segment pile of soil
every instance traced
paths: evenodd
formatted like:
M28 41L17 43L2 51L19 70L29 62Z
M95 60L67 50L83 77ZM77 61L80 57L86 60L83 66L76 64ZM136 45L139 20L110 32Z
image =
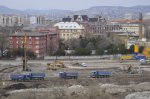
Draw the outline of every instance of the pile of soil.
M18 89L16 90L22 89L26 89L27 87L27 86L21 83L17 83L19 84L14 84L6 87L3 89L8 90L15 90Z

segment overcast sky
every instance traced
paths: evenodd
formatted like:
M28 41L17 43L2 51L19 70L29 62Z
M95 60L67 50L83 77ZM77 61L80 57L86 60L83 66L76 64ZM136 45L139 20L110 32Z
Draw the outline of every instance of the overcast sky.
M36 10L42 9L46 10L47 9L59 9L72 10L76 10L85 9L89 8L93 6L125 6L129 7L127 6L145 5L150 5L150 0L0 0L0 5L2 5L6 6L10 8L22 10L29 9L38 9Z

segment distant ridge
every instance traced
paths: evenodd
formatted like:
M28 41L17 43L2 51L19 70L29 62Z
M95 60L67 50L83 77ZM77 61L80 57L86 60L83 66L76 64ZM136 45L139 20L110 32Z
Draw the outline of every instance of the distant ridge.
M45 15L51 18L51 17L56 18L54 17L60 18L71 15L78 14L83 14L81 15L85 14L91 16L98 15L102 15L103 17L115 19L118 18L124 18L124 16L126 13L130 13L131 14L136 18L138 17L138 14L142 12L143 14L148 13L150 13L150 5L146 5L148 6L136 6L130 7L114 6L95 6L90 8L77 11L65 10L56 9L44 10L34 10L30 9L23 11L12 9L9 8L4 6L0 6L0 14L21 14L38 15Z

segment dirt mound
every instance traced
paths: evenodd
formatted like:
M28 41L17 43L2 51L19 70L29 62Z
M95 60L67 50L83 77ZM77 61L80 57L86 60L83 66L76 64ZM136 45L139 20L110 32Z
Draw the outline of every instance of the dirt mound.
M17 83L19 84L14 84L6 87L3 89L8 90L23 89L26 89L28 87L21 83Z
M148 91L146 92L138 92L130 94L125 97L125 99L150 99L150 92Z

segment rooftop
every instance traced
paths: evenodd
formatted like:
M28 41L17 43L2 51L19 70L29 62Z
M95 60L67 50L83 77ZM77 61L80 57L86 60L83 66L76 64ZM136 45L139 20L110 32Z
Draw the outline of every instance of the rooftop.
M26 33L26 36L43 36L46 35L38 32L32 32L30 33ZM17 32L17 33L10 35L13 36L25 36L25 32Z
M80 24L76 22L60 22L58 23L57 23L53 26L58 26L59 29L84 29L84 27Z

